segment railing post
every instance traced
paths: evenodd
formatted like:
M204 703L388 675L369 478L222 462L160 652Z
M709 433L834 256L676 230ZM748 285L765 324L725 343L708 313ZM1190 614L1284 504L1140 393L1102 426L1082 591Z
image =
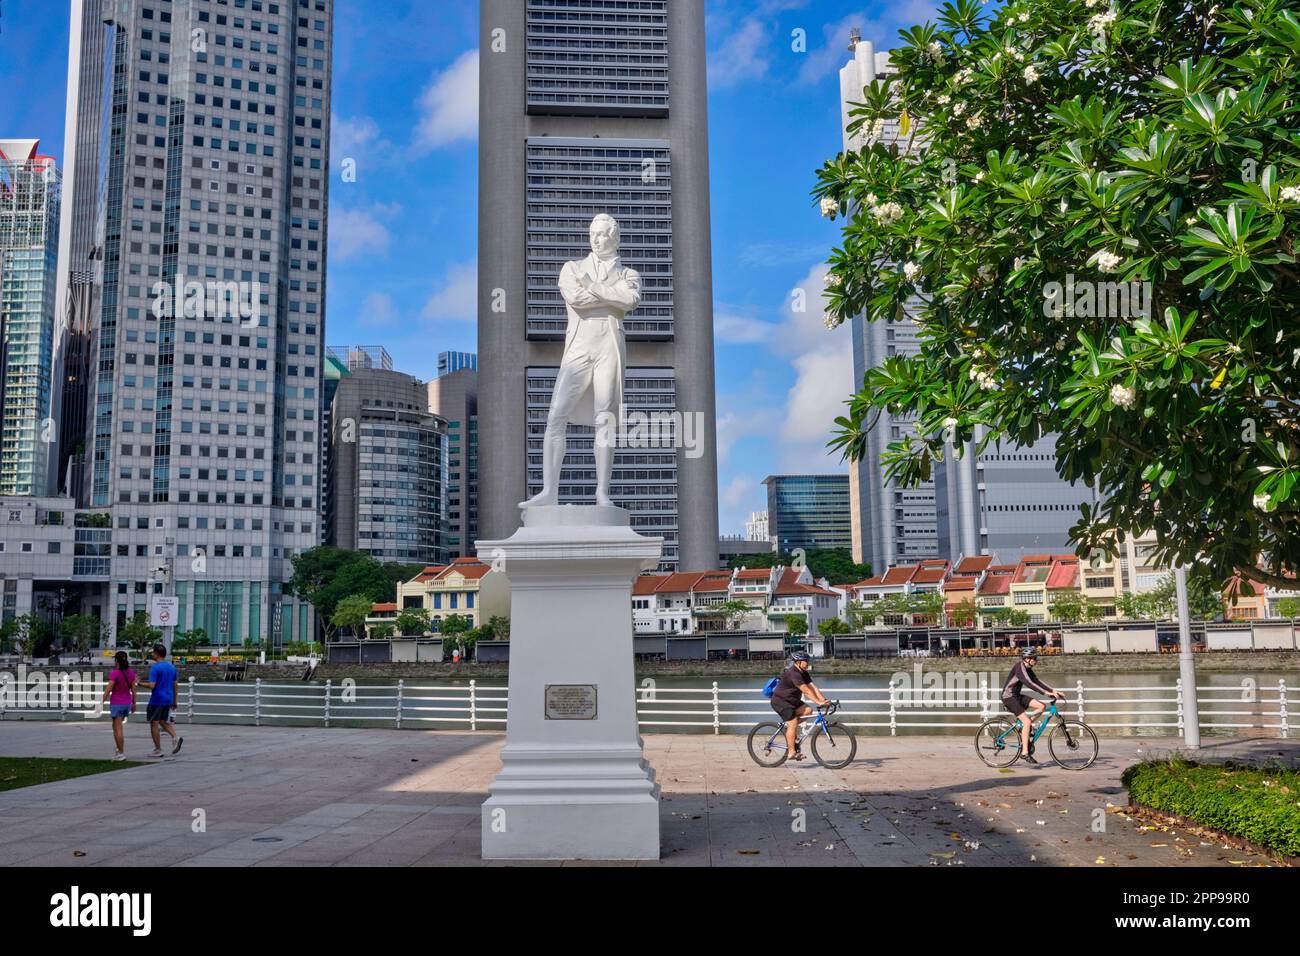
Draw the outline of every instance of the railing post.
M324 704L323 719L325 728L329 726L332 691L332 679L327 679L325 683L324 692Z
M7 676L0 680L0 720L4 719L6 711L8 694L8 687L9 683Z
M981 723L989 719L988 686L988 682L987 675L981 675L980 680L980 711Z
M194 719L195 681L195 677L191 676L188 678L187 693L187 722L192 724Z
M720 733L719 713L719 696L718 685L715 680L712 684L712 705L713 731L716 736Z
M889 714L890 736L896 736L897 722L896 723L897 709L897 686L892 676L889 682Z
M400 678L397 684L396 709L395 717L396 729L401 729L403 702L404 680Z
M470 716L471 730L476 730L476 680L472 678L469 682L470 695L469 697L470 707Z
M255 726L260 726L261 708L261 694L262 678L255 678L254 714Z
M1283 739L1289 738L1289 719L1288 710L1287 689L1285 679L1279 679L1279 711L1281 735Z
M1176 680L1176 699L1177 721L1177 728L1179 736L1183 736L1184 726L1183 693L1183 682L1181 677Z
M65 720L69 695L70 679L68 674L65 672L60 675L59 688L60 712L60 721Z
M1076 680L1077 711L1077 718L1080 722L1084 722L1085 709L1084 700L1084 685L1082 680Z

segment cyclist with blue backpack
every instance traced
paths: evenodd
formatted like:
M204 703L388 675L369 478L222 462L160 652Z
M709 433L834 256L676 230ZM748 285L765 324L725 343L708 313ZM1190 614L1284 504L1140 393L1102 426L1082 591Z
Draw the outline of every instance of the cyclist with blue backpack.
M802 701L805 695L819 705L826 705L830 703L812 681L810 675L811 667L809 656L803 652L796 652L791 655L791 664L780 676L769 681L772 707L784 722L784 730L788 752L793 760L803 760L804 756L796 744L796 734L799 718L813 713L813 709Z

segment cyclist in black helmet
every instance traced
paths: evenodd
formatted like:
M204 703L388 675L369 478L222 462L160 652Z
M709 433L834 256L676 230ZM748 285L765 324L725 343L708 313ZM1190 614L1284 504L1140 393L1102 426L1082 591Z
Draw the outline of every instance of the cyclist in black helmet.
M803 755L796 744L796 734L799 718L813 713L813 709L802 702L807 695L819 705L830 704L810 678L811 666L808 655L802 651L791 654L791 665L783 672L771 698L772 707L783 720L788 752L793 760L803 760Z
M1055 699L1065 699L1065 694L1049 686L1035 675L1032 668L1037 661L1037 651L1030 646L1021 650L1019 660L1010 673L1003 687L1001 697L1003 706L1014 715L1020 718L1021 751L1022 759L1031 764L1037 763L1032 754L1030 736L1032 723L1045 708L1045 704Z

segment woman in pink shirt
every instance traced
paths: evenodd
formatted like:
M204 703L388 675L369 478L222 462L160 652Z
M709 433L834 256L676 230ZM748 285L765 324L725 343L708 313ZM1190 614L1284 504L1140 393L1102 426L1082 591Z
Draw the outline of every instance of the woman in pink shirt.
M118 651L115 656L115 669L110 673L103 700L110 704L110 711L115 748L114 761L125 761L124 748L124 723L127 717L135 711L135 691L137 684L137 674L130 668L128 655L123 651Z

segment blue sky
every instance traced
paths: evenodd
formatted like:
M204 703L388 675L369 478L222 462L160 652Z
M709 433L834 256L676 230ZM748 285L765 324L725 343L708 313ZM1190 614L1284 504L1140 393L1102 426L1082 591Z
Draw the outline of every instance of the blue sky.
M809 197L817 166L840 150L838 68L846 61L849 27L856 26L881 49L894 45L898 29L933 17L936 4L918 0L707 0L711 171L721 531L739 533L749 511L766 508L762 478L771 473L842 470L824 448L833 418L853 387L848 328L826 332L817 311L823 262L836 237L836 227L820 218ZM333 158L327 316L327 343L384 345L403 371L425 378L433 376L438 351L475 349L477 56L478 4L472 0L336 0ZM62 156L68 30L65 0L4 0L0 29L0 137L40 137L44 153ZM794 288L807 289L810 310L797 315L789 308ZM356 182L342 182L338 164L355 158ZM804 31L806 51L795 51L795 31Z

